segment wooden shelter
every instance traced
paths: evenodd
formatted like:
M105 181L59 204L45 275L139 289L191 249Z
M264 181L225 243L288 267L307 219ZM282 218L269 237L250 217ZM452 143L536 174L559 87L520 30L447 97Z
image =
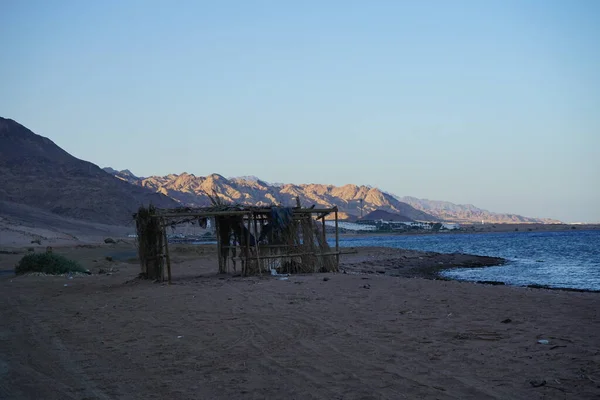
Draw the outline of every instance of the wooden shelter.
M167 234L167 228L186 223L196 223L205 226L209 219L213 222L217 239L218 267L219 273L239 273L243 275L294 273L337 272L339 267L338 207L329 208L269 207L218 204L210 207L193 208L159 209L152 206L146 208L142 206L135 215L141 271L141 275L150 279L164 280L166 266L167 280L171 282L171 267ZM331 249L326 239L325 217L332 213L335 217L335 249Z

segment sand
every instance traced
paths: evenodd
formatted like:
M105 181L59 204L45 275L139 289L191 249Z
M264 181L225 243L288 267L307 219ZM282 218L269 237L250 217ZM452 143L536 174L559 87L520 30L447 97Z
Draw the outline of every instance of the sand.
M139 270L131 244L54 248L56 252L78 259L95 273L90 276L62 277L40 276L0 277L0 399L434 399L595 399L600 397L600 295L416 278L390 276L391 260L401 261L414 271L445 259L422 253L372 248L342 258L347 273L292 276L283 281L276 277L242 278L216 275L216 259L210 247L173 246L173 285L167 285L134 279ZM8 269L23 254L0 254L0 269ZM107 254L117 261L106 261Z

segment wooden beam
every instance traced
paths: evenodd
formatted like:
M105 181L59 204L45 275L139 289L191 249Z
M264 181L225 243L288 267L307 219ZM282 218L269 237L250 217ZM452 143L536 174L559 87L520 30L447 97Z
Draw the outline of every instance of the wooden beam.
M261 249L280 248L296 248L300 246L289 244L283 244L281 245L259 245L258 248ZM232 249L240 247L241 246L224 246L221 248L226 249Z
M273 255L261 256L261 259L287 258L292 257L299 257L304 255L327 256L334 255L338 255L338 257L340 253L336 252L318 253L316 252L302 252L304 253L299 253L281 254ZM236 258L240 260L244 258L238 257L239 258Z
M336 262L337 264L336 269L339 269L339 237L338 218L338 211L336 206L334 211L335 215L335 221L336 249Z
M321 248L324 249L327 242L326 241L326 229L325 220L323 217L322 222L322 243L323 241ZM325 262L325 260L323 257L322 262Z
M340 251L339 253L340 255L349 254L358 254L358 250L354 249L355 250L350 250Z
M250 258L250 245L251 225L251 221L252 215L250 214L248 219L247 220L247 227L246 244L245 259L246 257L245 264L245 275L248 275Z
M165 248L165 252L167 267L168 284L170 285L172 276L171 275L171 267L169 251L168 244L168 240L166 230L167 229L163 228L164 241L166 242L164 244ZM164 225L164 221L163 219L163 223Z
M182 212L180 213L176 212L172 212L160 213L153 216L154 217L162 218L187 217L193 216L200 217L223 216L231 216L248 215L251 211L225 211L227 212L219 211L213 212Z
M223 267L222 252L223 246L221 240L220 230L220 226L218 220L219 219L215 219L215 230L217 238L217 243L218 261L219 273L223 273Z
M271 212L271 208L266 208L264 209L253 209L241 211L191 211L179 212L168 210L160 211L151 217L158 218L195 217L229 216L244 216L252 213L257 214L267 214ZM328 214L337 210L337 206L333 208L325 208L321 209L315 208L291 209L293 214L321 214L326 213Z
M258 242L259 238L258 227L257 220L255 215L252 215L251 217L253 221L254 229L254 238L255 248L256 254L257 266L259 273L259 275L262 275L262 271L260 259L260 255Z

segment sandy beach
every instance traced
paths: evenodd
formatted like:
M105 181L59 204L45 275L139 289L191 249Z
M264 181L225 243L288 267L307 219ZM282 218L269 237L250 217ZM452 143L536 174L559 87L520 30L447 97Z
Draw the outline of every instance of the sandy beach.
M578 293L412 278L416 270L437 267L450 256L370 247L342 257L344 273L248 278L217 275L213 246L173 246L173 285L136 280L139 271L133 243L112 245L88 245L57 247L54 251L78 260L94 274L81 276L0 276L0 398L13 399L370 399L589 399L600 397L600 297L594 293ZM381 272L392 260L403 260L409 272L397 278ZM0 254L0 269L9 269L23 254ZM486 262L464 255L462 262Z
M600 400L600 1L359 1L355 2L67 1L0 1L0 326L0 400Z

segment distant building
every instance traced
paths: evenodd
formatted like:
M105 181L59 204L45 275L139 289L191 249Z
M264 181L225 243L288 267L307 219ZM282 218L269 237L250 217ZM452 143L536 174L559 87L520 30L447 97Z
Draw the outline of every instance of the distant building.
M427 222L407 221L389 221L381 219L379 220L365 220L367 219L357 221L357 224L361 225L370 226L374 226L376 230L383 231L395 231L418 230L432 230L432 224Z
M460 229L460 224L456 223L442 223L442 229L451 230L456 230Z
M431 230L435 227L433 222L406 221L387 221L382 219L380 220L361 220L357 221L356 225L370 226L375 227L375 230L382 231L396 231L419 230ZM456 223L441 223L440 230L455 230L460 229L460 225Z
M340 229L354 231L376 231L377 227L374 225L361 224L357 223L339 221L338 226ZM335 221L325 221L326 226L331 227L335 227Z

